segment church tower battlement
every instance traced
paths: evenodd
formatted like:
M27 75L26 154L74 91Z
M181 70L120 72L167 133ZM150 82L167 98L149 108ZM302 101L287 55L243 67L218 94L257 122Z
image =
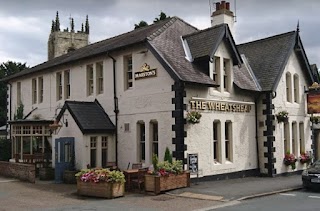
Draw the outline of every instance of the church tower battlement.
M67 53L85 46L88 45L89 41L89 25L88 14L86 17L85 27L83 23L80 31L75 32L74 27L74 19L70 17L70 32L68 28L61 31L60 28L59 13L57 12L55 20L52 20L51 32L49 36L48 43L48 60L49 60Z

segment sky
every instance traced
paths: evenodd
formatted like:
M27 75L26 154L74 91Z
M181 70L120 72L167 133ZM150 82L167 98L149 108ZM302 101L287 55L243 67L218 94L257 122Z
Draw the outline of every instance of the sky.
M135 24L143 20L151 24L161 11L170 16L176 16L191 24L199 29L204 29L210 27L210 13L215 10L214 3L218 0L29 0L25 1L17 0L0 0L0 63L11 61L25 63L29 66L34 66L47 60L47 43L51 28L52 19L55 19L56 11L59 11L61 29L70 28L70 17L74 18L76 31L81 29L81 23L85 23L86 15L89 15L90 31L90 44L99 41L133 30ZM237 44L251 41L295 30L299 20L300 35L310 63L320 65L320 41L318 33L320 33L320 0L230 0L231 10L236 14L235 32L234 37Z

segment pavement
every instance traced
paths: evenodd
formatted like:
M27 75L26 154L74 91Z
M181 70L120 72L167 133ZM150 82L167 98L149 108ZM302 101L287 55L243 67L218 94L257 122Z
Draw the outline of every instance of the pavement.
M211 181L193 182L190 187L171 191L156 196L137 192L133 193L126 193L124 197L110 200L79 196L76 193L76 185L64 184L56 184L52 181L41 181L37 180L35 184L23 182L10 178L6 178L0 177L0 211L5 210L101 210L184 210L182 211L193 210L204 211L237 204L244 200L252 198L300 189L302 188L301 175L291 175L293 176L277 177L272 178L264 177L252 177L215 181Z

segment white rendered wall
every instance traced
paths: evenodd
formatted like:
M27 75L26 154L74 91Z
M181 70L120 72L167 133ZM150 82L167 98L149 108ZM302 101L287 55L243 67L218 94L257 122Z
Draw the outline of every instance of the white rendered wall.
M205 88L187 87L186 91L187 95L185 99L185 104L187 104L187 110L191 110L189 101L193 99L202 99L205 101L219 101L251 105L251 112L231 112L206 110L200 111L202 116L199 124L186 124L187 137L185 139L188 149L185 153L185 157L189 153L198 153L200 174L199 176L205 176L228 173L246 170L256 169L258 168L257 157L257 148L255 136L255 131L256 127L255 120L255 113L254 98L249 95L244 95L244 93L236 93L236 92L233 82L232 84L230 92L225 92L222 88L222 93L215 88ZM213 123L215 120L219 120L221 124L221 131L224 131L224 124L227 120L232 122L232 138L233 144L232 150L233 158L231 162L222 157L221 163L215 163L213 157ZM232 60L230 54L227 49L225 44L221 43L215 55L215 56ZM221 151L224 155L225 147L223 143L224 137L224 132L221 132L222 147ZM223 63L220 61L221 70ZM233 74L230 75L233 79Z
M172 100L174 92L170 90L174 82L167 72L157 60L150 51L143 53L146 49L142 47L131 49L111 54L116 60L117 96L119 100L118 153L118 166L123 169L127 167L128 162L138 162L137 146L138 148L137 135L137 121L144 121L146 129L146 165L151 164L151 147L149 135L149 129L150 121L158 121L159 145L159 160L163 160L165 148L168 147L173 151L175 146L171 143L174 136L171 125L175 123L172 114L174 107ZM12 114L10 119L12 119L17 107L17 82L21 82L21 96L24 107L24 115L28 114L33 108L34 110L28 119L33 119L35 115L39 115L41 119L53 120L64 104L65 99L56 101L56 73L62 71L62 82L64 79L63 71L70 70L71 97L67 100L84 101L93 101L97 98L115 125L113 90L113 61L106 55L87 60L83 60L74 64L50 71L39 73L21 78L12 82ZM124 83L123 56L132 54L133 60L133 72L140 71L143 64L146 63L152 68L157 68L157 76L133 81L133 87L128 90L124 90ZM87 96L86 81L86 65L103 61L104 82L104 93L97 95L95 90L93 96ZM44 99L42 103L32 104L32 78L37 78L43 76L44 86ZM77 145L75 150L80 153L86 158L78 158L79 162L77 167L85 168L90 154L86 151L88 147ZM84 139L80 130L65 132L61 130L57 137L63 137L71 135L84 142L88 141L88 137ZM130 123L130 132L124 132L124 123ZM96 78L95 65L94 67L94 78ZM96 87L96 82L94 79L94 87Z
M305 88L309 87L312 84L309 84L306 78L307 70L301 68L296 54L293 51L289 59L284 71L282 75L278 86L276 91L277 95L275 99L273 99L273 103L275 106L274 114L276 114L280 111L284 110L288 111L289 115L289 122L290 144L292 140L292 122L296 122L298 125L298 129L297 136L299 140L299 123L304 121L304 131L305 145L306 151L311 151L311 146L312 142L311 137L311 131L310 124L309 115L307 115L306 102L306 95L304 92ZM284 152L284 141L283 143L284 136L283 131L284 123L278 123L275 119L275 140L274 147L276 147L276 151L274 154L277 161L275 165L278 174L290 171L292 171L290 166L288 167L283 164ZM299 103L291 102L287 102L286 91L286 75L287 71L291 73L291 77L292 85L294 84L293 77L297 73L299 77ZM306 168L306 164L302 165L299 161L296 164L296 170L300 170ZM298 152L297 157L300 157L300 152L299 141L297 146ZM290 148L291 153L293 148ZM292 97L293 95L293 88L292 90Z

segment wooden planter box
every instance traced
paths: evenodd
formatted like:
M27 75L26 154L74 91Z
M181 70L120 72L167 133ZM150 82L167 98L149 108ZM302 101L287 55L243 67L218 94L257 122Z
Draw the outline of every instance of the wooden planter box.
M153 193L158 194L161 192L174 189L186 187L190 187L190 173L188 172L184 172L183 174L177 175L161 176L149 175L145 175L145 191L150 192L155 192Z
M108 198L113 198L120 197L124 195L124 189L125 185L120 183L113 183L101 182L97 183L91 182L83 182L79 180L77 180L77 192L79 195L90 196Z

